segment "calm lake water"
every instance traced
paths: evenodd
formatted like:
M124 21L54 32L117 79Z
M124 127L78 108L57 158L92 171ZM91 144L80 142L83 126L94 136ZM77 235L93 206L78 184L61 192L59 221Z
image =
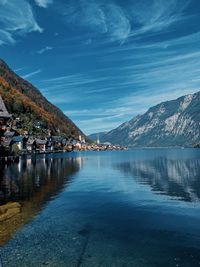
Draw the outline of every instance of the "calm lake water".
M53 266L60 267L64 266L75 267L82 266L89 267L98 266L141 267L200 266L200 150L196 149L136 149L131 151L91 152L62 154L24 161L0 170L0 199L1 203L11 200L19 201L23 204L22 213L19 221L15 222L17 230L10 229L10 236L1 247L1 261L5 267L28 267Z

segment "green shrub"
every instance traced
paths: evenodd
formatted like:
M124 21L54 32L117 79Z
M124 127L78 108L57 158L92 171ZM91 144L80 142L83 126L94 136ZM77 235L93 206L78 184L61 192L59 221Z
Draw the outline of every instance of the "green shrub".
M12 153L15 157L16 156L20 154L20 150L18 146L16 145L18 144L13 144L12 147Z

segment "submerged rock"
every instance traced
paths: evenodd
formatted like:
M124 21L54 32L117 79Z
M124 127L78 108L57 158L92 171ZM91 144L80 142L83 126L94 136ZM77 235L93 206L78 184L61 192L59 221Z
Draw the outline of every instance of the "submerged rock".
M11 218L21 212L21 204L17 202L11 202L9 203L8 203L4 205L0 206L0 222L2 222L6 220Z

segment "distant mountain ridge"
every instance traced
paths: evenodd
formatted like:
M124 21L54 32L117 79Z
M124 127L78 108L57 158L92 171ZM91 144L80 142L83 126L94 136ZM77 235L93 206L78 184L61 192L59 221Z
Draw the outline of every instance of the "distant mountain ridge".
M98 133L95 133L88 136L89 139L93 141L97 141L98 137L101 141L101 139L106 133L107 135L107 132L102 132Z
M79 134L83 134L79 128L58 108L52 104L42 95L40 91L27 81L18 76L15 72L11 70L7 64L2 60L0 58L0 94L4 101L9 112L14 115L20 118L23 122L23 127L29 130L34 131L36 122L40 122L44 129L52 129L54 134L61 133L78 138Z
M102 142L109 142L122 145L128 145L136 147L158 147L181 146L186 146L191 147L200 142L200 92L180 97L178 99L161 103L149 109L145 114L137 116L131 120L124 123L115 129L100 137Z

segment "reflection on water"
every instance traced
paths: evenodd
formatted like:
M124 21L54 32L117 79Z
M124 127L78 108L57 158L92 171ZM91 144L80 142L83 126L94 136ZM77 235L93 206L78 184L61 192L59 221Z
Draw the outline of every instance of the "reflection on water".
M17 201L22 203L22 212L16 216L6 221L1 223L0 240L0 244L1 244L8 240L17 229L26 223L38 213L43 205L50 199L56 196L61 191L63 187L70 183L75 173L79 171L83 163L84 159L79 157L55 158L49 158L44 156L42 159L31 158L27 160L22 160L17 164L10 165L5 167L1 166L0 175L0 203L4 204L10 201Z
M15 201L21 201L30 200L36 195L41 195L44 189L50 193L48 197L55 195L72 176L71 175L79 170L83 160L83 158L48 158L38 159L34 158L26 160L21 160L18 164L14 164L4 168L2 167L0 174L0 203L2 204L10 200Z
M181 200L193 202L200 200L200 159L169 159L165 157L158 157L151 160L137 160L137 159L133 161L120 163L116 165L117 168L127 174L131 174L138 183L143 184L149 185L155 193L160 194L164 194L174 198Z
M40 159L35 162L22 162L21 165L5 168L2 177L2 187L1 201L7 201L11 199L23 201L23 208L21 217L7 224L2 232L10 231L12 238L1 247L0 251L3 267L39 267L43 266L56 267L93 267L97 266L106 267L195 267L200 266L200 212L199 191L200 169L200 150L152 149L147 150L137 149L131 151L87 152L74 155L74 158ZM9 230L16 224L23 226L13 237L13 231ZM63 157L62 153L56 157ZM3 240L8 241L8 236Z

